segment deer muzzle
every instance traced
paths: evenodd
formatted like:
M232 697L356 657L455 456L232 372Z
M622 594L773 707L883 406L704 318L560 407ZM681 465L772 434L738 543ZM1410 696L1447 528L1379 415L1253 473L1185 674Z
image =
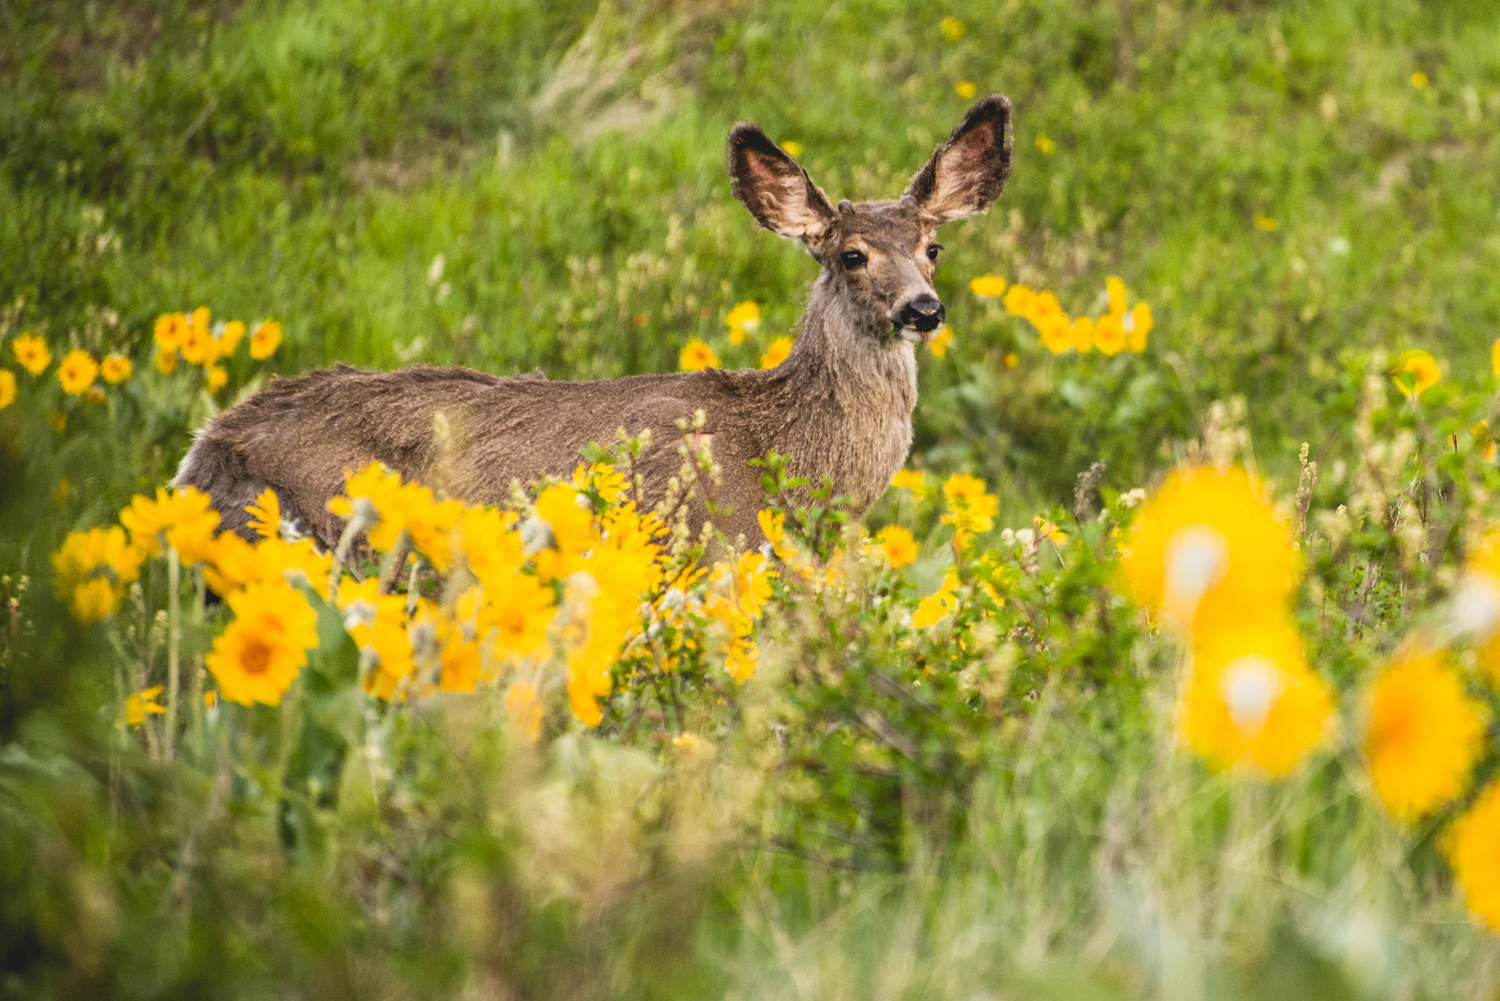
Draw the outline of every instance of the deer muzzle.
M901 308L893 319L893 325L902 330L913 330L925 334L930 333L938 328L944 320L945 312L943 305L936 297L929 294L921 294Z

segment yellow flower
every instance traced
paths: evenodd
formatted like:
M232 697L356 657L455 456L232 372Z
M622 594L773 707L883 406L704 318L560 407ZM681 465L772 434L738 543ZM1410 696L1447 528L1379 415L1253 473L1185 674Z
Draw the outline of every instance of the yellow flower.
M1044 133L1039 133L1034 142L1037 150L1044 155L1052 155L1057 150L1057 143Z
M39 336L24 334L14 339L12 346L13 351L19 363L33 376L38 375L47 368L51 361L51 354L45 343Z
M1464 892L1466 907L1491 931L1500 931L1500 783L1493 783L1475 802L1466 813L1455 821L1446 840L1446 852L1458 883Z
M744 301L735 305L726 316L725 323L729 331L728 336L731 344L737 345L743 342L748 334L758 329L761 324L759 306L753 301Z
M1110 356L1116 355L1126 348L1128 341L1128 336L1118 315L1110 313L1100 317L1095 328L1095 341L1101 353Z
M930 490L925 473L919 470L901 470L896 473L892 480L891 487L910 491L917 502L921 502L928 494Z
M529 657L537 654L546 641L548 628L556 612L554 592L536 576L515 571L490 573L481 578L485 603L479 614L480 631L487 636L493 630L493 650L502 659L513 657Z
M206 387L210 394L216 393L226 385L228 380L228 373L222 365L213 365L206 373Z
M1289 775L1309 751L1325 738L1333 711L1330 687L1304 663L1299 635L1288 623L1273 621L1217 631L1196 646L1191 677L1181 715L1182 732L1189 745L1214 768L1247 767L1278 778Z
M1070 330L1070 338L1071 346L1080 353L1087 353L1093 350L1096 334L1094 321L1086 317L1079 317L1072 322Z
M955 83L954 88L955 93L961 98L965 100L972 99L976 92L976 86L972 81L962 80Z
M576 489L566 484L558 484L544 490L538 497L535 507L537 517L546 522L551 532L553 547L565 553L576 554L587 550L596 540L591 511L580 502L580 495Z
M710 368L717 368L720 364L720 359L710 346L700 339L694 337L680 350L679 365L681 371L700 371Z
M129 378L132 373L133 368L131 360L123 355L116 353L105 356L101 368L102 376L107 383L118 384Z
M141 726L148 714L164 714L167 710L154 701L163 691L163 686L153 686L140 692L127 695L123 710L123 722L129 726Z
M302 593L286 584L253 584L226 597L236 618L215 641L205 661L223 698L242 704L277 705L306 662L308 651L317 646L316 614Z
M1007 312L1012 315L1025 317L1030 315L1035 305L1036 295L1035 291L1026 286L1014 283L1004 295L1003 304Z
M1492 344L1491 355L1492 369L1495 375L1500 375L1500 338L1499 338Z
M0 370L0 410L4 409L14 402L16 395L16 379L14 373L7 370Z
M1038 539L1052 542L1056 545L1065 545L1068 541L1068 534L1048 519L1036 515L1033 522L1033 528Z
M927 345L932 354L936 357L944 357L953 340L953 332L950 325L942 324Z
M512 731L524 746L534 746L541 736L542 722L542 704L534 686L529 682L522 680L512 682L506 694L506 713L511 725Z
M1123 321L1129 333L1129 348L1134 353L1140 353L1144 351L1149 333L1154 328L1154 323L1149 305L1144 302L1139 302Z
M182 313L173 313L160 315L155 322L153 339L158 348L174 352L180 347L189 327L188 317Z
M190 325L179 347L183 358L191 364L207 367L213 365L217 358L218 343L209 330L194 323Z
M264 539L273 539L278 537L281 518L279 495L270 487L260 493L254 502L244 509L252 516L248 523L249 527Z
M950 42L956 42L962 39L968 30L964 22L953 16L947 16L941 20L940 27L945 39Z
M911 532L904 527L891 525L884 528L876 537L888 564L893 569L899 569L913 563L919 554L919 548Z
M456 501L438 502L430 489L415 483L403 483L399 473L389 470L380 462L373 462L359 473L346 475L345 496L336 496L328 501L328 510L346 521L353 518L356 501L363 498L373 506L378 522L365 530L369 543L377 552L389 552L395 548L404 531L413 547L427 557L438 571L445 572L451 565L453 553L448 533L454 530L464 506Z
M1108 305L1108 310L1111 315L1122 318L1127 308L1127 296L1128 290L1122 279L1116 276L1111 276L1106 279L1106 290Z
M1008 369L1017 367L1019 363L1019 355L1015 352L1007 352L1003 358L1003 366Z
M941 516L942 523L955 526L954 546L962 550L973 535L993 529L995 515L998 509L998 499L987 492L984 482L976 477L963 474L954 474L945 481L943 491L949 510Z
M1473 640L1478 648L1478 662L1482 674L1491 685L1500 685L1500 529L1494 529L1481 540L1467 560L1452 599L1452 619L1457 632ZM1489 429L1476 426L1475 431L1487 435Z
M1277 609L1295 587L1299 563L1287 529L1264 498L1259 487L1240 469L1223 473L1201 468L1173 474L1137 517L1122 559L1122 571L1140 603L1162 611L1181 627L1204 631L1216 626L1242 621L1247 609Z
M114 614L129 584L137 579L144 556L127 542L125 534L118 526L71 533L51 559L56 573L56 591L59 597L67 599L74 617L83 622L95 622Z
M1429 80L1426 74L1422 71L1418 70L1413 72L1409 78L1411 86L1417 89L1423 89L1428 85Z
M170 374L176 371L178 363L178 353L175 347L158 346L155 362L157 370L164 374Z
M217 355L222 358L231 355L246 332L246 325L241 321L231 321L223 325L217 336L218 342Z
M1484 724L1477 704L1466 695L1460 677L1443 663L1443 654L1429 652L1408 653L1382 672L1371 690L1364 750L1374 790L1389 812L1399 820L1413 820L1463 793L1471 770L1482 749Z
M944 621L958 609L957 589L960 584L956 573L950 570L946 575L939 589L933 594L921 600L913 616L912 622L913 628L927 628Z
M119 520L130 532L133 545L148 557L161 553L163 544L176 549L182 562L190 564L210 561L215 554L214 541L220 519L219 513L212 508L209 496L191 486L170 492L158 487L154 499L141 495L133 496L131 504L120 512Z
M991 274L987 274L970 279L970 289L973 294L982 298L994 298L1004 295L1009 284L1005 278Z
M1279 227L1279 223L1277 219L1266 215L1260 212L1256 212L1253 217L1252 221L1255 228L1264 232L1275 232Z
M251 336L249 352L252 359L263 360L270 357L278 348L282 338L282 328L280 323L274 320L266 320L257 325Z
M782 149L790 156L795 158L800 157L803 151L802 145L798 142L794 140L786 140L780 144Z
M1066 314L1045 313L1033 319L1043 343L1053 354L1065 353L1073 348L1072 326Z
M1441 374L1436 361L1430 353L1420 350L1408 350L1399 355L1390 373L1393 381L1397 387L1408 400L1417 400L1424 391L1441 380Z
M781 336L774 339L760 359L760 368L764 370L776 368L788 357L793 345L793 339L789 336Z

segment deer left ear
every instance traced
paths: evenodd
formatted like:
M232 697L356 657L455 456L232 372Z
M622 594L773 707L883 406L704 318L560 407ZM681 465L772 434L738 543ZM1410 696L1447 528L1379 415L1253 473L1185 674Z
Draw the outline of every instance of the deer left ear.
M922 215L936 225L986 211L1002 191L1011 168L1013 145L1011 124L1012 110L1008 97L991 95L975 104L947 140L912 179L906 192L916 203Z

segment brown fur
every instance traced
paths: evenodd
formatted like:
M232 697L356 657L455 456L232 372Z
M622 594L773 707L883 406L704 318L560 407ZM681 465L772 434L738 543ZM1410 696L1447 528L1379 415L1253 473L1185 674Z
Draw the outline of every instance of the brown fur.
M832 205L799 165L753 125L740 123L729 136L729 167L735 194L765 228L803 241L823 269L811 292L800 335L786 361L773 370L708 371L581 382L495 377L467 369L414 366L394 372L365 372L344 366L279 381L210 422L187 456L175 482L207 491L227 528L248 535L246 507L267 486L277 491L287 515L331 545L342 529L326 505L343 487L344 475L375 460L453 496L475 503L503 503L513 480L570 474L587 442L614 442L618 429L651 431L653 443L640 468L648 498L658 499L681 467L679 422L704 410L712 453L723 472L718 498L732 509L718 527L760 543L755 514L763 504L758 471L748 463L772 450L789 456L793 472L820 482L826 473L860 510L880 495L907 457L916 392L915 342L941 319L927 251L938 224L986 209L1002 188L1011 163L1010 105L1002 96L979 101L916 177L901 201ZM858 251L867 260L850 269L842 256ZM439 414L448 427L441 437L433 432Z

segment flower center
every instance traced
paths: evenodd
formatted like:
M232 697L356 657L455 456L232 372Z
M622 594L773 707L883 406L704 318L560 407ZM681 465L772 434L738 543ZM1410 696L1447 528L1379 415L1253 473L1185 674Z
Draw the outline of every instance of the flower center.
M1183 528L1173 535L1167 546L1166 563L1165 597L1167 606L1190 616L1204 594L1223 577L1228 568L1229 550L1227 541L1219 531L1204 525L1192 525Z
M258 639L252 639L246 642L241 655L241 663L244 670L247 674L258 676L265 673L269 669L272 653L271 647L263 641Z
M1486 574L1468 574L1463 578L1453 599L1452 614L1455 627L1461 632L1474 635L1481 639L1488 639L1500 625L1500 581Z
M1255 736L1264 724L1277 698L1285 687L1285 675L1270 659L1253 654L1238 658L1225 667L1221 676L1219 688L1232 722L1247 738Z

